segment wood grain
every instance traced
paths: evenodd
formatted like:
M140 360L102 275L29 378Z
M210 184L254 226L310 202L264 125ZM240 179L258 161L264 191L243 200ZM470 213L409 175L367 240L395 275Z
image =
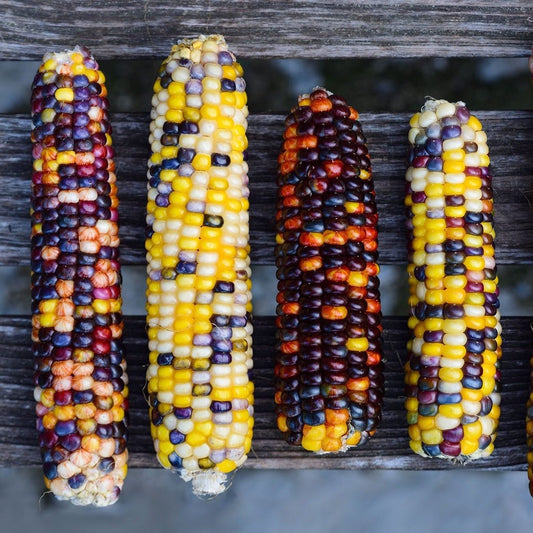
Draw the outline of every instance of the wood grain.
M527 56L530 50L533 7L531 3L518 0L480 0L454 4L452 9L448 0L412 0L403 2L336 0L275 0L195 1L155 0L128 2L120 0L95 0L90 2L76 3L53 0L32 3L25 0L0 0L0 60L40 60L45 52L56 51L78 44L88 45L99 60L166 56L173 42L181 38L214 32L224 34L231 48L242 57L279 58L479 56L499 57Z
M533 186L533 111L480 111L475 114L480 118L488 135L494 179L497 260L500 264L533 263L533 213L531 209L531 195ZM363 113L360 118L367 136L373 167L380 219L380 260L382 264L402 264L406 261L403 200L406 146L409 114ZM30 120L28 116L2 115L0 119L0 173L2 185L0 189L0 265L29 265L29 198L31 171ZM112 116L119 184L121 235L121 254L124 264L144 264L144 228L146 185L146 163L148 154L148 114L116 114ZM276 115L254 115L250 117L249 148L252 261L256 264L273 264L276 159L283 129L283 117Z
M245 467L259 469L267 468L394 469L435 469L468 468L495 470L524 470L526 465L525 428L525 405L528 394L529 370L532 336L527 318L506 318L502 320L504 353L502 365L503 384L501 422L495 451L490 458L465 465L458 465L443 461L422 458L410 452L405 421L402 362L405 356L406 329L404 318L396 317L386 318L384 322L384 340L386 367L386 389L382 422L374 438L362 447L351 451L344 455L313 455L299 448L290 446L281 439L275 425L273 394L273 366L274 320L272 316L254 319L254 379L256 387L256 422L253 441L253 450ZM32 389L32 365L30 345L30 320L22 317L0 317L0 413L0 466L31 465L41 464L34 426L34 405ZM130 467L156 467L157 463L153 453L148 423L147 408L143 395L144 377L147 359L147 349L143 317L126 317L125 339L127 344L130 384Z

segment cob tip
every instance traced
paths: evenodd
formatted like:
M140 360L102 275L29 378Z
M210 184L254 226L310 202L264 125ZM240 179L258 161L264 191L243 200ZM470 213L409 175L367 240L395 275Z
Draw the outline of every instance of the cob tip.
M425 98L426 100L424 104L421 109L421 112L430 111L435 111L439 105L444 104L449 104L448 100L442 99L437 99L431 96L426 96ZM466 107L465 103L461 101L454 102L452 105L460 107Z
M211 469L199 472L194 472L183 470L180 474L182 479L187 482L192 481L192 490L195 496L202 499L211 499L226 491L229 487L231 481L225 473Z

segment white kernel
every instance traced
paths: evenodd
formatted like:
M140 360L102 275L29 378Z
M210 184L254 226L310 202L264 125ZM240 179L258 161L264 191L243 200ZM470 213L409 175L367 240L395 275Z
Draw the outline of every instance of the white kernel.
M197 139L196 149L197 153L210 154L212 153L213 149L213 143L211 138L207 137L202 137Z
M218 377L212 377L211 380L211 384L214 388L225 389L230 388L232 383L230 377L220 377L216 376Z
M197 459L205 458L209 456L210 449L207 443L205 443L201 445L193 448L193 454Z
M184 303L194 303L196 295L196 291L193 289L181 289L179 293L179 300Z
M158 115L162 115L164 116L167 112L169 108L168 104L166 102L162 102L158 104L156 108Z
M465 142L471 142L475 140L475 132L472 127L469 126L465 124L461 128L461 132L462 130L461 136Z
M441 252L443 253L433 253L427 254L426 259L427 264L430 265L438 265L445 264L445 253Z
M237 434L232 432L228 438L227 440L227 444L228 448L239 448L243 446L244 444L245 438L245 434ZM233 429L233 425L232 423L232 427Z
M195 148L198 137L197 135L189 134L184 134L180 135L180 146L184 148Z
M173 336L173 332L162 329L157 330L157 337L158 341L163 342L167 341L172 340Z
M427 176L427 179L428 183L432 183L443 184L445 181L445 176L443 172L429 172Z
M180 230L183 225L183 221L179 219L175 219L169 218L166 221L166 226L168 230L176 230L174 231Z
M445 206L445 201L444 197L430 197L432 198L427 198L425 203L428 209L443 209Z
M213 428L212 435L218 438L222 439L226 439L229 435L231 431L231 427L228 425L215 425Z
M463 386L461 382L447 382L440 380L438 384L438 390L443 393L448 394L452 394L461 393L463 389Z
M190 94L186 95L186 104L188 107L195 108L199 108L201 107L203 103L202 99L202 95L201 95Z
M154 364L150 364L148 368L146 374L146 379L149 380L157 376L158 369L158 365Z
M213 90L218 91L216 90L220 90L220 79L212 77L204 77L202 81L202 84L204 91Z
M423 111L419 116L419 125L424 128L428 127L428 126L437 121L437 117L435 113L432 111Z
M209 410L211 404L211 400L209 397L201 396L199 397L193 397L191 401L191 406L194 410L198 409L199 410Z
M435 418L435 423L437 428L441 430L441 431L448 430L455 428L458 424L458 420L456 418L448 417L444 416L438 413Z
M214 63L208 63L204 65L204 70L207 78L208 77L217 78L221 78L222 76L222 68L218 63L212 62Z
M179 303L179 299L177 293L178 292L167 292L162 294L161 298L161 302L164 304L169 305L175 305Z
M213 292L209 290L205 290L207 291L198 291L196 296L196 300L195 303L205 305L210 305L213 300Z
M482 196L482 193L480 189L473 189L469 188L464 191L463 196L464 196L466 200L480 200Z
M437 117L437 118L442 119L441 118L453 116L455 113L456 109L455 105L449 102L441 102L437 107L435 113Z
M202 422L211 420L212 412L208 409L194 409L191 418L194 422Z
M487 136L485 132L486 131L481 130L476 132L475 133L475 141L478 145L481 144L485 144L487 141Z
M179 358L188 357L191 355L191 348L188 346L175 346L172 350L172 354L176 357L181 357Z
M178 66L172 73L171 76L173 81L184 83L189 80L190 76L190 72L187 68Z
M209 180L209 173L205 171L195 171L192 176L191 178L192 182L195 187L200 187L204 188L208 186Z
M462 346L466 344L467 340L467 336L463 333L457 333L455 334L449 333L444 334L442 342L446 345L457 346Z
M465 414L470 415L476 415L480 412L481 408L481 403L476 401L465 400L461 400L461 405Z
M232 423L232 431L240 435L246 435L249 429L248 424L245 422L236 422Z
M416 354L421 354L422 347L425 341L421 338L414 338L412 342L412 351Z
M232 367L228 364L215 364L211 366L210 371L213 377L219 377L230 376L232 372Z
M496 424L494 420L489 416L484 416L479 418L482 428L482 433L485 435L489 435L489 436L493 434L496 428Z
M69 460L65 460L57 465L57 472L60 477L67 479L74 475L82 471L79 467L74 464Z
M182 433L187 434L194 430L194 424L192 420L188 419L178 419L176 425L176 429Z
M464 360L459 358L453 358L441 357L439 360L440 367L449 368L462 368L464 365Z
M465 182L465 174L463 173L449 173L445 175L445 182L447 183L456 184L460 184Z
M248 384L249 383L249 379L247 375L243 375L239 376L233 376L232 381L233 385L238 386L244 386Z
M464 146L464 140L460 137L455 137L453 138L444 140L443 143L443 151L455 150L460 149Z
M192 188L189 193L189 196L190 200L202 201L202 202L206 200L207 191L203 188Z
M214 424L223 424L221 425L231 424L233 420L233 416L230 410L226 412L214 413L213 412L212 420Z
M157 346L157 351L160 353L167 353L171 351L173 343L171 342L159 342Z
M485 311L483 306L480 305L476 305L466 304L462 307L464 308L465 316L470 317L482 317L485 315Z
M426 180L427 175L429 171L425 168L421 167L419 168L413 168L412 175L412 179L415 180L421 179L422 180Z
M199 128L200 134L212 137L216 131L217 125L216 121L204 119L201 119L198 124Z
M192 384L190 383L177 383L174 387L174 393L178 396L190 396L192 393Z
M220 92L217 90L208 90L210 91L205 91L203 95L202 96L204 103L212 105L219 105L220 103Z
M466 210L472 212L482 212L483 210L483 204L482 200L466 200L464 204Z
M208 346L193 346L191 352L191 358L196 359L205 359L210 357L212 353L212 348Z
M427 290L424 282L418 282L416 288L416 295L420 300L424 300L426 295Z
M202 53L201 49L196 48L191 50L190 51L190 55L189 57L193 63L200 63L202 59Z
M192 383L195 384L204 384L209 383L211 376L209 371L194 371L192 375Z
M224 205L220 204L209 204L206 208L206 214L216 215L223 216L224 214L225 209Z
M412 128L409 130L408 137L409 143L414 146L416 138L420 132L421 131L417 128Z
M169 413L163 417L163 423L166 428L170 431L176 428L177 420L178 420L173 413Z
M192 448L188 443L184 442L175 447L175 452L181 457L185 459L191 456L192 454Z

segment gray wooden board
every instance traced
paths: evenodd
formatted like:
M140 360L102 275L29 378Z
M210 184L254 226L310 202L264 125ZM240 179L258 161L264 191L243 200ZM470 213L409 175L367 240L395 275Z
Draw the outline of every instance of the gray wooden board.
M312 0L237 0L233 1L199 0L180 2L173 0L155 0L127 2L120 0L98 0L81 3L66 2L62 0L29 3L25 0L0 0L0 59L25 60L39 60L46 51L58 51L80 44L90 47L98 59L123 59L166 56L173 42L181 38L212 33L224 33L231 48L241 57L281 58L479 56L503 57L528 55L531 45L533 4L519 0L481 0L451 4L448 0L414 0L399 2L338 0L334 1Z
M533 182L533 111L480 111L476 113L487 132L494 178L496 241L496 257L499 264L533 263L533 213L531 209L531 194ZM379 240L380 260L382 264L401 264L406 262L403 196L409 114L363 113L360 119L368 139L368 145L372 160L379 214ZM30 118L24 115L0 115L0 232L0 265L29 265L29 198L31 173ZM112 115L120 200L121 242L121 256L124 264L145 264L144 225L146 194L146 164L148 155L148 114L117 114ZM274 230L276 188L276 161L283 131L283 117L276 115L252 115L249 122L249 170L251 194L250 203L251 257L254 264L273 264Z
M524 470L526 466L525 423L525 406L528 394L529 374L529 361L533 336L527 318L503 318L503 348L502 369L503 383L501 421L494 454L489 458L461 465L435 459L423 459L409 450L404 407L403 362L405 357L406 319L402 317L389 317L384 320L384 339L386 388L382 422L376 434L368 443L345 454L315 455L285 443L276 428L273 395L274 317L259 317L254 320L254 376L256 404L255 428L251 454L245 468L408 469L412 470L429 469L470 468L493 470ZM36 438L32 378L32 367L29 317L0 317L0 413L0 466L39 465L40 459ZM128 355L130 386L130 467L155 467L157 462L153 453L149 429L147 406L143 394L147 361L147 346L144 317L125 317L125 339Z

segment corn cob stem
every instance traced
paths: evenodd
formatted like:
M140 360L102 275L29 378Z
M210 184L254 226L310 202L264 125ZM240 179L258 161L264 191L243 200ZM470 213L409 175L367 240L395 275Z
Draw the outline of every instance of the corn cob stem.
M154 87L150 141L152 150L148 171L147 238L146 244L148 268L147 311L150 363L147 373L152 435L158 459L162 466L179 472L184 479L193 481L193 491L199 495L211 495L224 491L227 475L244 463L251 445L253 418L253 385L249 378L252 362L251 339L251 288L248 235L248 185L246 155L247 112L245 86L242 69L220 35L180 41L162 65Z
M363 443L373 434L380 419L383 384L381 356L381 319L377 256L377 214L370 162L357 112L346 104L345 99L316 88L310 95L303 95L286 120L283 147L279 156L276 253L278 285L276 387L275 397L278 427L288 442L318 453L340 451Z
M122 338L117 189L104 75L87 49L77 47L72 51L46 55L32 85L33 163L31 205L32 233L32 336L35 374L34 379L38 431L46 485L59 499L66 499L80 505L109 505L117 500L127 471L126 418L128 388Z
M501 333L496 268L494 257L493 203L488 152L486 136L478 119L471 114L462 102L453 104L443 100L430 100L411 118L409 136L410 146L406 201L408 221L409 252L408 261L410 317L408 323L411 332L406 367L406 404L411 448L420 455L465 461L488 456L492 452L500 410L499 359L501 355Z

